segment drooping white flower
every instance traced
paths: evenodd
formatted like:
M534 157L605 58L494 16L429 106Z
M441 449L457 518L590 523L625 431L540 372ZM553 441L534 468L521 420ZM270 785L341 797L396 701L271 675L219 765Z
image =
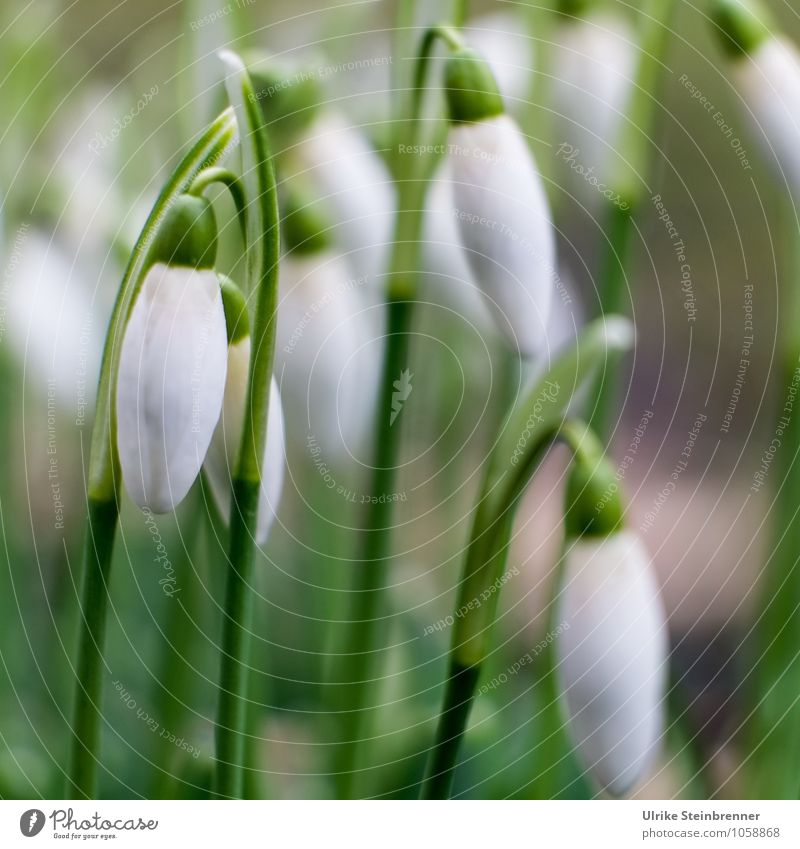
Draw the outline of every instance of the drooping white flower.
M761 148L766 161L779 173L779 179L788 181L790 190L800 194L800 55L795 45L782 37L764 39L749 56L743 55L731 64L731 78L737 91L743 100L745 118L750 122L753 136Z
M636 34L627 19L621 15L603 11L590 13L581 18L567 17L559 27L554 38L557 46L554 50L550 97L554 116L554 139L558 158L567 161L570 186L587 203L596 204L602 196L584 177L589 170L601 184L607 185L615 158L626 153L617 149L620 132L633 86L637 60Z
M505 11L484 14L470 20L464 30L465 39L485 56L490 66L512 113L517 105L524 106L530 92L535 60L534 39L526 33L520 15Z
M281 268L281 300L279 306L275 372L279 380L288 416L297 429L296 435L304 442L311 435L325 451L339 457L357 451L371 428L373 403L377 390L383 329L383 311L369 282L352 276L342 257L329 249L307 253L291 253L283 258Z
M548 202L531 153L520 131L512 119L504 114L497 114L478 121L458 121L450 129L448 154L452 176L452 196L460 237L473 278L481 289L500 329L513 347L528 356L537 354L544 346L553 290L555 270L555 242Z
M86 269L78 257L71 256L59 241L40 230L23 223L8 240L5 252L6 287L0 306L0 340L7 334L16 358L24 369L26 381L44 395L52 393L60 406L75 411L82 420L93 404L101 348L99 334L105 315L104 305L92 301L86 285Z
M119 455L125 486L135 503L156 513L172 511L185 496L199 473L220 414L225 384L227 353L227 333L218 277L212 269L156 263L148 270L130 315L121 347L116 402Z
M222 413L210 444L204 467L213 497L221 516L227 521L230 517L232 482L236 468L237 456L243 431L251 345L250 336L244 336L229 346L227 372ZM271 383L266 441L261 467L261 491L257 518L256 539L262 546L266 541L278 508L283 486L285 459L285 437L282 404L277 384L273 376Z
M381 159L360 130L335 113L327 111L317 119L294 151L295 167L309 185L315 186L321 202L327 210L332 227L330 235L337 250L342 254L357 276L375 278L384 272L391 238L394 214L394 199L391 179Z
M617 796L626 795L643 775L657 748L663 731L663 695L666 679L668 651L666 617L649 556L637 535L624 530L605 535L587 535L568 543L563 570L563 583L557 603L557 674L567 714L570 737L586 769L604 789Z

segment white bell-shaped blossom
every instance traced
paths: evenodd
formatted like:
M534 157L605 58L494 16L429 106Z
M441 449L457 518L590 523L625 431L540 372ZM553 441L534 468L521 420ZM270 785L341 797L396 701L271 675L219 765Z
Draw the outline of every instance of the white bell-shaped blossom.
M625 530L602 536L585 536L568 544L563 567L563 583L557 603L556 647L557 673L567 714L570 737L584 765L600 786L616 796L627 794L642 776L657 749L663 728L663 696L667 671L668 643L665 613L650 559L637 535Z
M499 327L511 345L527 356L536 355L544 347L556 272L554 232L547 199L531 153L516 123L504 113L478 121L453 123L449 136L448 157L451 170L454 211L462 244L474 279L483 292Z
M148 270L127 322L120 355L116 404L119 455L125 487L136 504L157 513L172 511L185 496L199 473L221 411L225 386L227 355L227 334L219 281L215 271L157 263Z
M327 211L332 227L329 235L338 251L343 254L357 276L365 276L372 280L384 272L391 240L394 215L394 192L388 170L363 133L337 114L327 111L317 119L294 151L295 165L305 182L315 187L319 197Z
M524 107L530 92L535 60L534 38L526 32L521 15L506 10L480 15L470 20L464 30L465 40L480 51L486 58L511 111L518 107Z
M563 169L565 165L571 189L588 205L595 206L603 199L594 181L607 187L612 176L611 172L617 158L626 154L618 149L620 131L633 87L637 61L637 40L632 26L623 15L606 12L596 12L581 18L567 18L558 28L555 38L550 97L553 111L554 151Z
M206 458L204 468L213 498L223 519L228 522L230 516L232 484L243 431L251 347L250 336L245 336L229 346L227 372L222 413L214 433ZM285 464L285 439L284 420L280 393L274 376L271 382L266 441L261 466L261 490L257 517L256 540L261 546L266 542L276 514L282 493Z
M372 405L377 393L383 338L383 311L368 280L353 277L342 257L328 249L307 254L288 254L282 261L275 372L279 380L288 417L294 423L297 438L305 444L307 439L315 439L324 451L340 457L357 451L372 426Z

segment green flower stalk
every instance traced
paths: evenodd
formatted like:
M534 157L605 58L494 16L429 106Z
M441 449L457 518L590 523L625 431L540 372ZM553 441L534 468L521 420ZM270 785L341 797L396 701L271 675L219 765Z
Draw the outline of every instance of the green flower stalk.
M263 462L267 436L275 342L280 250L279 219L275 173L262 115L250 78L240 58L228 50L220 54L227 67L226 86L236 111L242 142L242 173L248 204L245 208L245 228L247 236L247 284L255 304L252 319L252 343L243 428L232 484L228 573L224 610L216 736L216 793L221 797L242 798L244 786L246 709L253 594L251 584L256 552L262 488Z
M495 619L499 593L489 591L504 573L516 507L548 447L557 440L563 440L578 458L584 457L585 427L565 421L566 411L575 392L590 381L611 357L630 347L633 339L630 324L623 318L598 319L586 328L575 347L569 350L510 413L500 433L489 461L475 513L456 606L467 615L457 617L453 630L444 697L435 740L421 792L423 798L444 798L448 796L482 667L489 650L491 629ZM488 598L481 605L474 605L473 599ZM591 467L594 453L584 461Z

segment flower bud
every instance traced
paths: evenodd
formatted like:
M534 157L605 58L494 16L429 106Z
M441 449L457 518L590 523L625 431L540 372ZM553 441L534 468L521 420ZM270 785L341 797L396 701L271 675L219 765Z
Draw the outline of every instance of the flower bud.
M214 271L159 264L150 267L129 318L121 350L117 390L117 422L119 455L126 488L136 504L157 513L172 511L187 494L200 469L221 410L226 370L226 329L219 284Z
M723 43L731 57L730 78L744 105L743 113L766 160L782 182L788 180L791 192L800 191L800 89L800 56L795 45L783 37L770 34L768 18L758 3L741 0L716 0L712 16L723 32Z
M342 257L330 250L311 252L292 250L281 262L281 298L277 331L276 368L289 419L297 423L296 437L304 441L313 436L328 457L344 456L357 451L370 430L372 419L371 406L377 394L383 327L383 312L370 288L370 281L352 276Z
M251 347L250 335L243 335L228 347L227 367L222 414L215 430L205 461L204 468L211 492L221 516L227 522L230 516L232 484L244 427ZM274 376L271 382L266 442L261 467L261 490L257 517L256 540L261 546L265 543L276 514L283 486L285 445L284 421L280 394Z
M294 167L308 184L316 187L319 200L331 223L330 240L358 276L374 280L384 273L394 218L394 198L390 176L380 157L357 127L349 125L338 115L328 112L317 119L293 153Z
M117 440L124 485L136 504L160 514L172 510L183 500L199 472L220 413L225 385L227 333L219 280L212 267L216 243L216 230L210 206L202 199L182 196L167 213L149 254L152 261L130 313L121 347L116 396Z
M555 275L555 243L548 202L532 156L522 135L513 120L502 112L502 103L487 65L473 52L461 51L449 60L446 85L453 122L449 134L448 157L452 180L452 198L461 241L474 279L481 288L498 325L513 347L525 355L537 354L544 346Z

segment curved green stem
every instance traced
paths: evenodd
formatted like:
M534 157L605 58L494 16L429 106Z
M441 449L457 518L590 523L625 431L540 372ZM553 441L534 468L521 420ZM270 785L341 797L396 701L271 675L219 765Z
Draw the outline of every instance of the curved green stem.
M584 424L564 421L565 413L575 392L594 377L608 355L629 347L632 341L629 324L621 319L598 319L585 329L576 346L565 354L508 415L487 466L473 523L457 599L444 698L435 740L421 792L422 798L440 798L448 795L483 662L488 650L490 633L494 622L500 593L492 590L504 573L516 508L522 495L551 444L557 439L563 440L575 456L582 456L591 469L600 446Z
M230 525L229 558L223 625L218 706L216 728L216 793L223 797L242 798L244 785L247 688L253 596L251 580L257 550L256 532L261 483L261 465L265 447L275 343L280 245L276 178L263 118L247 70L236 55L226 51L224 57L229 69L227 84L239 121L242 146L244 185L249 194L246 212L248 286L256 295L251 337L252 342L244 427L233 483Z
M166 210L178 196L186 191L201 170L224 156L236 140L234 112L228 108L210 125L180 163L161 191L133 250L118 293L106 338L101 368L94 425L92 434L87 486L88 510L81 596L82 617L78 642L77 677L72 716L73 736L68 769L66 795L93 798L95 794L100 731L103 657L108 585L114 537L118 520L118 490L120 474L116 443L116 423L114 400L122 337L130 309L141 285L147 265L148 250Z

